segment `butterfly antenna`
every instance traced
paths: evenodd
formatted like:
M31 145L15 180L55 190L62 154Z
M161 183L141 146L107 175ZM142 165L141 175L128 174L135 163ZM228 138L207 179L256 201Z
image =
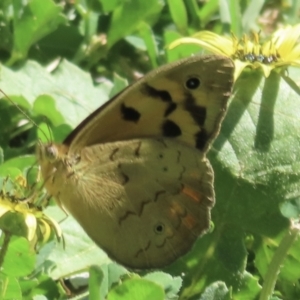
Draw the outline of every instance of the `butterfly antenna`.
M10 98L1 88L0 91L14 106L25 116L27 120L31 122L36 128L41 130L41 131L47 140L48 140L48 138L44 131L40 129L38 125L37 124L25 111L21 109L19 105L18 105L11 99Z

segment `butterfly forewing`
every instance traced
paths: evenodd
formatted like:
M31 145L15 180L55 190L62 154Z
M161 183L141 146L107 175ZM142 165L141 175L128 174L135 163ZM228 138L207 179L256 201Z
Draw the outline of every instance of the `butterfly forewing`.
M224 115L228 98L230 94L233 81L233 64L230 59L218 56L195 56L164 66L153 71L123 91L81 123L63 143L70 146L72 152L76 152L80 148L96 144L136 138L159 137L174 138L203 151L207 150L208 144L219 130L220 122ZM193 85L193 80L199 80L198 85Z

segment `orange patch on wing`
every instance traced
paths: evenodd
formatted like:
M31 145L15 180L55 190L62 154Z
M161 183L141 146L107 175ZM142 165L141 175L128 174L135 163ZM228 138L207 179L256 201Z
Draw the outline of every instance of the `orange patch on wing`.
M199 193L192 189L186 186L184 186L181 191L184 194L193 200L198 203L201 202L201 198L199 194Z
M189 214L187 215L186 215L182 221L185 226L190 230L192 230L198 223L197 219L195 219L195 217L193 215Z

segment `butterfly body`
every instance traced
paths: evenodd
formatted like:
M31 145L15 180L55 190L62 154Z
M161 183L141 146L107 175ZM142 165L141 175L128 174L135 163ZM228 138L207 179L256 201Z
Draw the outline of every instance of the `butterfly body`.
M186 59L152 72L136 83L126 89L83 121L66 139L62 144L39 145L38 156L46 188L66 210L70 212L93 240L115 260L126 266L133 268L158 268L169 264L188 251L198 237L209 229L210 211L214 204L213 171L205 155L211 142L218 132L232 85L233 63L224 57L208 56Z

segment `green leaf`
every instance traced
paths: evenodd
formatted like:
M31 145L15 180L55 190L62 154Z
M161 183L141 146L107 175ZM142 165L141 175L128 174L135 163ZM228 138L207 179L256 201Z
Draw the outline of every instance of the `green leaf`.
M60 112L56 109L55 105L55 101L51 96L47 95L42 95L37 97L34 103L33 107L33 111L38 115L46 116L48 120L50 120L54 126L58 126L64 122L64 119Z
M242 21L243 27L245 32L248 32L250 30L257 30L258 28L258 26L256 24L256 19L257 19L262 8L264 4L264 1L258 0L252 0L247 7L242 17Z
M22 299L22 295L20 287L18 281L15 277L16 276L7 276L6 274L0 273L0 299L5 300L9 300L13 299L16 300L20 300Z
M106 13L113 11L117 6L118 5L123 2L125 1L123 0L99 0L100 4L101 3L103 11Z
M183 0L168 0L167 2L169 7L171 16L178 29L178 31L182 34L187 34L188 28L188 20L186 8Z
M114 74L113 77L113 88L112 88L109 96L112 98L112 97L116 95L128 86L128 81L124 78L120 77L118 74Z
M122 280L129 276L128 271L123 267L115 263L106 264L101 266L102 267L96 266L92 266L90 269L90 274L89 287L90 295L91 299L103 300L107 298L107 295L112 286L118 283Z
M143 279L139 279L135 278L135 279L126 280L125 282L111 290L108 295L108 300L124 300L128 299L133 300L146 300L150 299L163 300L165 299L163 289L158 285L150 281Z
M180 289L182 285L182 280L179 276L173 277L166 273L161 272L157 271L158 272L153 272L149 273L142 278L150 280L160 285L164 288L165 295L165 299L176 299L178 296Z
M178 32L174 31L166 30L164 33L164 42L166 46L166 50L167 62L172 62L177 60L181 58L187 57L198 52L199 52L199 47L194 45L186 45L177 47L173 49L168 49L168 45L169 45L175 40L182 37Z
M52 87L51 95L55 98L57 110L63 115L66 123L74 127L78 124L79 120L82 120L97 108L106 102L109 93L112 86L111 83L107 82L95 87L90 75L68 61L63 60L53 74L55 82L55 91Z
M96 266L92 266L89 271L89 299L94 300L101 300L106 298L100 296L99 286L100 287L102 283L102 282L104 279L104 275L101 269L102 268L100 268Z
M207 287L200 298L200 300L228 300L232 299L229 290L224 282L215 282Z
M106 254L97 246L91 240L75 220L70 216L66 217L65 213L58 207L49 207L46 212L47 215L59 221L64 221L60 223L61 230L62 230L65 242L65 247L63 247L62 243L49 251L47 247L43 248L39 251L39 256L43 257L47 255L47 262L39 259L41 268L45 263L48 267L48 275L55 279L66 277L79 271L80 270L87 270L92 265L102 265L110 262ZM52 262L50 267L49 262Z
M46 69L39 64L39 63L27 60L22 67L15 70L10 69L4 66L1 66L0 72L0 81L1 87L9 97L15 96L19 96L24 104L24 100L32 106L32 105L38 96L54 89L55 85L55 82L53 78ZM12 99L15 101L15 98Z
M151 0L147 1L141 0L134 1L126 1L114 9L112 17L110 28L108 34L108 48L111 48L117 41L130 34L138 31L140 26L145 22L152 26L156 22L163 7L163 2L160 0Z
M31 0L24 7L22 1L17 0L13 1L15 13L14 24L14 47L11 59L11 62L21 59L25 57L30 46L40 39L44 36L55 30L59 25L65 22L65 17L61 14L61 7L50 0L43 0L42 4L39 0Z
M157 62L158 51L156 43L152 29L147 23L141 23L139 29L139 34L143 39L147 48L148 53L151 63L152 68L154 68L158 67Z
M59 295L59 291L58 287L56 283L53 279L48 276L44 274L39 274L41 275L37 276L38 280L38 283L34 289L31 289L30 293L32 296L43 295L47 297L47 299L58 299Z
M268 79L261 76L259 72L253 72L244 73L236 83L232 98L220 133L209 154L210 160L214 168L215 180L216 204L212 211L212 219L214 223L214 231L200 239L187 257L188 264L193 267L186 271L188 275L184 280L192 280L192 284L184 290L183 294L188 298L204 289L209 283L219 280L225 281L227 286L232 286L234 295L246 295L250 299L254 299L259 292L260 288L255 279L249 277L245 271L247 255L247 251L252 251L256 255L265 252L266 240L275 245L289 226L289 221L281 214L280 205L287 201L293 201L299 197L300 182L300 145L298 121L300 113L299 97L298 90L285 79L276 73L272 73ZM266 264L274 253L274 249L268 258L259 259ZM252 237L253 243L246 245L246 237ZM257 277L264 274L257 273Z
M35 156L31 155L27 155L25 156L21 156L7 160L1 165L1 167L0 174L3 176L7 171L13 178L14 176L22 172L19 170L22 170L31 165L34 165L35 161L36 161ZM15 168L20 171L14 171L13 173L9 173L11 172L7 170L10 168Z
M28 240L22 237L12 237L9 243L7 252L6 252L4 261L3 266L3 273L9 275L18 277L23 276L29 275L33 271L35 264L36 257L35 254L30 247Z
M198 15L201 22L201 28L204 28L206 24L210 21L213 15L218 11L219 5L219 1L217 0L211 0L207 2L206 2L204 6L199 10Z
M107 81L95 87L92 80L91 76L70 62L63 60L55 70L51 76L42 66L34 62L27 62L22 68L17 71L13 71L5 67L1 68L2 73L0 82L1 86L9 96L21 94L32 106L38 96L43 97L38 100L34 107L37 113L43 113L48 112L50 119L55 125L62 125L58 122L66 123L74 127L78 124L79 120L83 119L106 101L112 85L111 83ZM55 102L55 108L52 100L53 98ZM61 113L57 115L57 110Z

